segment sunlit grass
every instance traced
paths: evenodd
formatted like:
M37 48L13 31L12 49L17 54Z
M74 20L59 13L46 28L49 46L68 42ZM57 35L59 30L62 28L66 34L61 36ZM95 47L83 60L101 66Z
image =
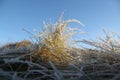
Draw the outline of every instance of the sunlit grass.
M75 19L63 20L62 18L63 14L54 25L52 22L48 23L44 23L43 31L42 32L36 31L35 30L36 34L33 34L27 30L23 29L25 31L31 34L32 36L31 41L25 40L19 42L13 43L9 43L0 48L2 54L0 56L0 68L1 66L0 73L0 78L2 73L4 77L5 78L9 76L14 80L19 80L19 78L22 80L27 80L31 79L38 80L44 79L46 80L50 78L53 80L71 80L69 79L76 80L116 80L116 76L117 77L119 78L120 68L120 37L114 32L108 33L104 30L103 30L105 34L105 38L101 38L100 36L98 41L87 40L73 41L72 46L71 43L71 39L74 35L79 33L81 30L77 28L73 28L68 26L69 23L74 22L84 26L81 22ZM85 48L78 48L72 47L73 43L77 43L78 42L82 42L89 45L96 47L94 48L89 49Z
M9 43L8 43L4 45L4 48L15 48L24 47L28 47L33 43L27 40L23 40L19 42Z
M79 21L75 19L71 19L64 21L62 19L62 15L60 18L55 24L51 23L47 24L44 22L44 28L43 32L38 32L37 35L36 34L34 38L36 39L37 43L38 46L39 44L39 50L36 50L38 51L33 53L34 57L35 57L39 58L38 57L42 58L43 61L52 61L52 62L65 64L74 61L74 58L69 52L72 48L69 41L71 37L77 33L77 31L78 29L81 33L81 30L80 29L68 27L68 24L72 22L78 23L79 24L83 26L83 24Z

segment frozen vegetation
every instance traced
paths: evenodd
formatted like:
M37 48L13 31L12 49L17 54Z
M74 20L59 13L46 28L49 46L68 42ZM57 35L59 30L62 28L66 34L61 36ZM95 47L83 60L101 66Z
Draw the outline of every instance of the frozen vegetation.
M80 48L76 48L72 46L71 45L71 41L72 42L70 38L76 34L82 33L84 32L80 29L76 28L72 28L68 26L69 23L74 22L79 24L83 27L85 25L78 20L74 19L65 20L67 21L62 20L62 15L57 22L55 24L51 23L45 23L44 21L44 28L43 32L36 31L36 34L33 34L27 30L23 29L23 30L31 35L31 41L25 40L19 42L8 44L5 45L0 48L0 80L120 80L120 37L115 33L111 32L111 34L106 33L106 32L107 31L103 30L106 36L106 38L105 39L99 38L99 42L92 41L88 40L85 40L73 41L73 43L77 44L78 42L90 45L95 47L94 49Z

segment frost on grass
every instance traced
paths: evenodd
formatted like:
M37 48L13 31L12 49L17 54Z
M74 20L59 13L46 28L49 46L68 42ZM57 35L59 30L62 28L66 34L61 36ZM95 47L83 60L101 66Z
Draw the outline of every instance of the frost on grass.
M33 35L32 33L32 36L36 41L32 43L28 41L22 41L14 44L10 44L6 45L2 48L7 49L8 49L5 55L0 55L0 56L2 60L0 60L3 63L0 63L0 68L3 70L5 70L1 73L5 72L6 75L7 73L9 78L9 74L12 80L44 80L42 79L49 80L47 79L54 80L63 80L67 79L64 77L67 76L68 80L70 78L75 80L76 79L82 76L81 72L77 71L73 71L73 73L72 74L72 69L70 74L68 74L70 69L67 72L63 70L57 69L62 67L59 66L65 66L62 68L67 68L69 64L75 62L76 56L71 55L73 47L70 45L69 41L72 36L76 34L80 31L81 33L81 30L76 28L72 28L68 27L68 24L72 22L79 23L77 24L83 25L80 21L73 19L68 20L64 21L62 19L62 15L59 20L54 24L50 23L48 24L44 22L44 28L43 32L37 32L36 35ZM9 53L13 56L9 58L5 58L10 56ZM25 31L31 34L30 32L26 30ZM28 53L29 54L24 54L24 53ZM25 49L27 50L22 50ZM3 52L5 53L4 50ZM45 63L48 62L47 64ZM11 47L12 45L12 49ZM56 65L57 63L57 67ZM74 78L75 75L75 79Z
M102 62L102 61L105 62L112 64L117 63L120 61L120 36L114 32L108 33L104 30L103 31L105 34L105 39L101 38L102 37L99 37L99 41L95 42L97 41L87 40L86 40L79 41L89 45L94 46L96 48L96 52L95 49L93 51L87 50L89 51L85 51L86 55L87 56L83 58L86 58L89 62L91 58L92 60L93 58L92 57L94 57L95 60L98 60ZM91 54L93 56L90 57ZM83 55L85 55L84 53Z
M120 72L120 53L119 55L120 49L120 38L117 34L113 33L110 35L105 32L106 37L105 39L99 38L99 42L89 40L75 41L78 42L82 42L93 46L97 48L93 49L80 49L72 47L70 43L71 37L80 32L82 32L80 29L76 28L72 28L68 26L69 23L74 22L84 26L80 21L73 19L63 21L61 16L57 22L55 24L51 23L45 23L44 21L44 28L42 32L38 32L37 30L35 35L28 31L24 29L27 32L31 34L34 42L27 41L23 40L23 41L12 44L9 44L4 46L0 49L4 54L0 54L0 79L3 80L1 79L10 80L8 79L15 80L119 80L120 76L119 74Z
M75 19L71 19L64 21L62 19L63 14L55 24L49 23L49 24L44 22L44 27L43 32L39 32L35 31L37 32L35 36L34 34L33 37L36 41L39 48L38 49L36 52L32 52L34 53L33 56L38 58L38 57L43 59L43 61L51 61L57 63L68 63L74 61L74 57L72 56L71 55L69 52L71 49L72 48L69 42L71 41L69 41L71 37L79 32L81 32L81 30L80 29L68 27L68 24L72 22L78 23L79 24L83 26L84 26L81 22Z

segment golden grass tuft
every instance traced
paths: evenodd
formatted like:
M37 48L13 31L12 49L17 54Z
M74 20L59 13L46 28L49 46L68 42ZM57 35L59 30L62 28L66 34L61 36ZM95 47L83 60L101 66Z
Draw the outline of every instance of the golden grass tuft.
M53 23L48 24L44 23L44 29L42 33L39 32L35 38L37 38L37 42L39 46L39 50L33 54L35 56L33 57L38 57L39 55L39 59L40 58L44 61L51 61L58 64L58 63L63 64L67 64L74 61L74 58L69 52L72 48L69 42L70 38L75 34L76 34L76 30L72 29L74 28L67 27L68 24L72 22L76 22L82 25L82 23L80 21L73 19L65 21L62 20L62 17L60 17L60 19L55 23L57 24L51 24Z
M15 48L23 47L27 47L31 45L33 43L27 40L23 40L21 41L17 43L16 42Z
M13 43L9 43L3 46L5 48L10 48L8 49L13 48L26 47L28 47L33 43L27 40L21 40L23 41Z

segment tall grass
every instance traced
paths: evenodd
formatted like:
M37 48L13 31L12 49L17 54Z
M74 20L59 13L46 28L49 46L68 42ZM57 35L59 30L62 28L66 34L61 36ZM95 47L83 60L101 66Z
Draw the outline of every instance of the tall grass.
M34 34L34 39L36 40L38 47L39 45L39 50L36 51L36 53L35 51L33 55L38 58L38 57L42 58L43 61L51 61L57 63L64 63L62 64L66 63L65 64L73 61L74 59L73 55L72 57L71 54L69 52L70 49L72 48L69 42L70 38L76 34L78 30L81 32L81 30L77 28L73 28L69 27L68 26L69 23L74 22L79 24L83 26L83 24L79 21L75 19L71 19L64 21L62 20L63 14L55 24L51 23L48 23L50 24L44 22L44 28L43 32L37 32L35 36Z

